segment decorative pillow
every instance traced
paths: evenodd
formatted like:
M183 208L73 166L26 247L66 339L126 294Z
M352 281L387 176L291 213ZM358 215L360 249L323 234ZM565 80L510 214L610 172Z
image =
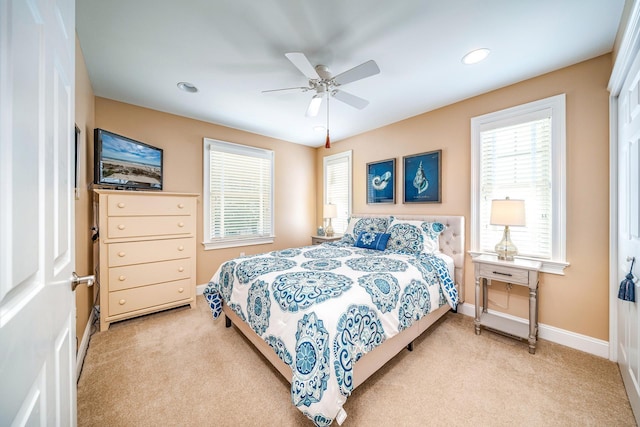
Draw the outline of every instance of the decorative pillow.
M437 222L429 222L393 219L387 232L391 235L387 245L387 249L405 253L412 253L417 254L422 252L430 254L439 252L439 236L445 228L444 224Z
M349 220L348 226L341 241L354 245L359 234L364 231L376 233L385 233L390 222L390 217L387 216L383 217L351 217Z
M359 234L355 244L356 247L378 250L385 250L388 241L390 237L390 234L384 233L380 233L365 231L359 232Z

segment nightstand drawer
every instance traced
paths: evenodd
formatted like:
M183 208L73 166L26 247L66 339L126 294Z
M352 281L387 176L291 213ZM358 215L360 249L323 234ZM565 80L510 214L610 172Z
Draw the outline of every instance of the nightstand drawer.
M483 263L479 265L479 275L488 279L517 284L528 285L529 281L529 276L528 271L520 268L501 266Z

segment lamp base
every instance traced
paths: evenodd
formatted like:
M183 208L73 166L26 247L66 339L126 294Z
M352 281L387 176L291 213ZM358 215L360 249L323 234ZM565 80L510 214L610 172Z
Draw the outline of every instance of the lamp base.
M325 235L328 237L333 237L334 233L334 230L331 224L331 220L329 217L329 221L327 226L325 229Z
M518 252L516 247L513 243L510 238L510 233L509 226L505 226L502 239L500 242L495 245L495 251L497 254L499 260L513 261L515 256Z

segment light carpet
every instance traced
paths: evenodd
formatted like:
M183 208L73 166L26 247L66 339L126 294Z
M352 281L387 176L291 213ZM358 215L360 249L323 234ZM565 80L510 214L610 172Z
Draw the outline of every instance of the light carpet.
M342 426L632 426L636 425L617 365L607 360L543 340L538 341L536 355L529 355L527 343L484 330L480 336L475 335L472 317L450 313L415 341L414 352L404 350L353 392L344 407L348 417ZM112 324L108 331L95 333L91 339L78 385L78 426L309 426L313 424L291 403L289 384L235 328L226 328L222 319L214 321L202 296L198 296L196 309L179 308Z

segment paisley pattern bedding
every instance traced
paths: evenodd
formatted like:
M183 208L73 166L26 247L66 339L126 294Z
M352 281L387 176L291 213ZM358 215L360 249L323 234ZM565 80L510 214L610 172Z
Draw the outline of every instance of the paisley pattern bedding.
M220 315L223 301L273 348L274 352L292 369L291 394L292 402L318 426L331 425L353 388L353 365L365 354L443 304L448 304L455 309L457 304L457 292L444 261L433 254L410 254L389 250L382 251L358 248L344 242L289 249L234 259L221 265L204 292L215 319Z

